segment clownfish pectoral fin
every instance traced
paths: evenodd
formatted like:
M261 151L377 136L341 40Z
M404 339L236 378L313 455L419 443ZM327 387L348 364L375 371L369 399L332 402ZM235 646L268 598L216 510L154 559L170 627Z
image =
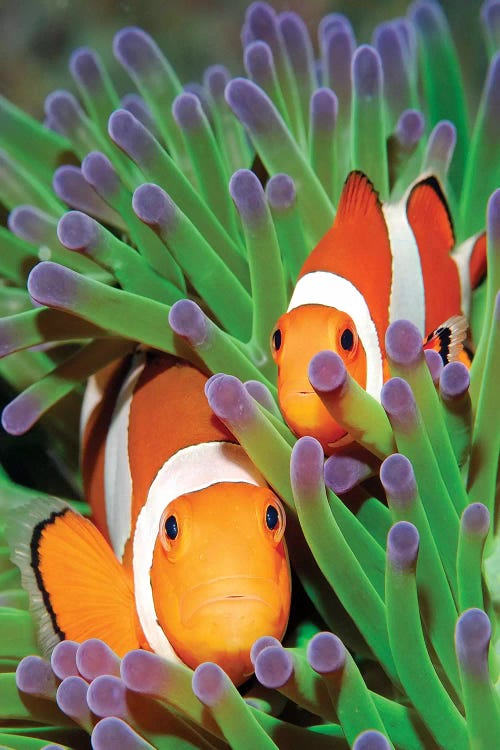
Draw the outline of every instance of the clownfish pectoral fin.
M47 656L60 640L68 639L81 642L89 638L101 638L119 655L142 645L135 607L135 599L131 581L104 538L91 521L76 512L67 504L54 498L48 501L38 498L8 515L7 536L13 562L20 568L22 582L29 595L31 608L38 626L40 647Z
M465 361L466 364L470 364L470 360L464 349L464 342L467 338L468 326L467 318L461 315L457 315L450 318L430 334L424 342L424 350L433 349L439 353L442 359L444 364L454 361L459 360Z

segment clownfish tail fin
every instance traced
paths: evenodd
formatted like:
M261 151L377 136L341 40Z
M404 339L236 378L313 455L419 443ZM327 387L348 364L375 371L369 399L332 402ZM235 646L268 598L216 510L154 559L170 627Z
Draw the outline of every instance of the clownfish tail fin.
M37 498L9 512L7 523L7 537L11 552L11 558L20 570L22 583L30 598L30 606L38 627L39 642L43 653L48 656L59 641L67 639L81 642L89 638L101 638L119 655L140 646L143 638L138 622L132 581L102 535L91 521L74 510L67 504L55 498L45 499Z
M468 322L466 317L462 315L455 315L450 318L428 335L424 342L424 350L433 349L439 353L442 359L444 364L457 360L465 361L470 364L468 356L464 350L464 343L467 337L468 327Z
M69 505L55 498L51 499L49 503L41 498L35 498L27 504L18 506L7 513L6 536L11 552L10 558L20 571L22 584L29 596L31 610L38 627L39 643L43 653L48 656L59 641L64 639L65 635L61 630L42 584L38 567L38 544L44 527L71 510Z

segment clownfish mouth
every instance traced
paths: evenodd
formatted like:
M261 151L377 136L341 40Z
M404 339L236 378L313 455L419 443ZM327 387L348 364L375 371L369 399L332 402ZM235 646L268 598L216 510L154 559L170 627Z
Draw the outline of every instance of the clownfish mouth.
M281 604L279 586L272 580L260 577L240 576L215 578L196 585L186 591L180 599L180 612L183 625L187 627L201 610L219 605L238 606L246 603L259 604L277 613L280 609Z

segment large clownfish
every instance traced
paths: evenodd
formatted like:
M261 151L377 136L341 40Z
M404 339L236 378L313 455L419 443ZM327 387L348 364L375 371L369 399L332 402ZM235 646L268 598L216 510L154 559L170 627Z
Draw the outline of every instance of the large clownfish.
M84 397L82 428L82 466L85 492L92 508L95 525L61 501L35 501L10 521L10 543L38 621L42 648L47 655L61 639L80 641L93 637L103 639L121 656L131 649L144 648L193 667L208 660L220 664L237 685L253 672L248 652L256 639L264 635L283 637L289 614L291 589L289 565L284 537L285 517L283 507L243 450L209 408L203 391L207 377L188 363L163 354L144 352L97 375Z
M425 346L438 349L445 362L459 355L466 332L471 290L479 283L485 272L486 248L484 233L467 241L453 254L449 254L455 243L452 224L445 198L436 177L430 176L414 184L400 202L382 204L371 182L360 172L353 172L347 177L333 225L308 257L301 270L287 312L278 319L271 337L271 348L278 367L278 398L283 417L297 436L311 435L319 439L327 455L353 439L335 422L308 382L308 366L312 356L323 350L333 350L342 357L351 376L379 401L382 385L389 376L384 339L389 324L398 319L409 319L420 329Z

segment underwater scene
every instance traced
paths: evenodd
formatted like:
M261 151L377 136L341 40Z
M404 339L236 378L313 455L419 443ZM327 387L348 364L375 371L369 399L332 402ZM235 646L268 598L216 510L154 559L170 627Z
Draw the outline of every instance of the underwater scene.
M15 750L224 750L490 750L500 746L500 556L498 475L500 430L500 0L477 3L455 39L448 13L436 0L418 0L402 11L398 3L380 3L371 29L357 2L351 18L325 4L253 3L241 11L238 30L221 21L220 59L206 62L219 43L213 34L206 50L195 27L166 50L150 21L113 30L105 2L102 29L80 47L85 21L59 84L44 99L44 84L19 80L20 105L10 93L15 76L5 75L0 110L0 747ZM56 26L41 49L63 49ZM29 59L18 76L30 79ZM467 69L475 56L485 64Z

